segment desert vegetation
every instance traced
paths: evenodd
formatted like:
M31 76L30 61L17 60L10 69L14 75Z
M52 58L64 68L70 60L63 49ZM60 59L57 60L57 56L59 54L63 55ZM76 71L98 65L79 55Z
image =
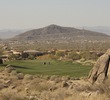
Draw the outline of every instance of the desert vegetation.
M24 74L16 71L14 67L9 65L0 70L0 99L3 100L74 100L74 98L77 100L94 100L92 99L101 100L105 100L109 99L109 89L107 83L109 83L109 81L106 82L106 84L90 84L87 80L87 78L72 78L68 76L60 76L54 75L50 76L44 75L36 75Z
M8 61L7 61L0 65L0 99L3 100L74 100L74 98L77 100L94 100L92 99L101 100L105 100L109 99L110 94L108 93L110 92L109 85L109 80L104 81L104 84L102 81L101 84L94 84L89 81L88 78L89 73L92 68L93 64L92 65L87 62L88 61L95 61L96 63L96 59L101 56L99 53L91 51L89 52L70 51L64 50L55 51L51 53L49 51L49 54L45 53L44 55L36 56L38 57L34 56L33 55L34 59L30 59L29 56L25 59L21 57L21 59L12 59L16 57L15 56L11 56L12 58Z
M92 99L101 100L110 100L109 71L108 67L109 57L109 53L104 53L109 47L109 36L104 34L98 34L100 33L84 30L80 30L72 28L56 26L57 25L50 25L50 26L35 30L27 31L22 37L22 34L14 38L0 42L0 96L0 100L75 100L94 100ZM43 35L44 39L39 37L36 42L36 37L40 36ZM76 37L73 37L73 33L74 35ZM80 36L76 36L79 34ZM36 34L32 33L35 32ZM41 34L38 33L41 32ZM31 36L30 34L31 31ZM68 37L67 35L68 32Z

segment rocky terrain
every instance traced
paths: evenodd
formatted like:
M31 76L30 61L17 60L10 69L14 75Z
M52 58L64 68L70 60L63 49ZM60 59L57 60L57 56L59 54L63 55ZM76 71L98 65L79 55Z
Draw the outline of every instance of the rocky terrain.
M98 59L92 70L91 70L88 78L78 79L73 78L66 76L49 76L35 75L31 75L27 74L25 75L22 73L18 73L11 65L7 65L5 68L0 71L0 100L75 100L73 99L78 100L109 100L110 98L110 81L109 77L110 73L109 68L109 63L108 65L109 60L110 50L107 51L107 52Z

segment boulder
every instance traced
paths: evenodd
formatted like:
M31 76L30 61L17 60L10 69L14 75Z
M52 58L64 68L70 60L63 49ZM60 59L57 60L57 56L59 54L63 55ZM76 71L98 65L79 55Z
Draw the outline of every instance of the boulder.
M99 84L104 82L106 80L104 79L110 78L110 66L109 68L110 64L109 65L110 61L110 49L108 49L106 53L99 57L99 58L93 67L89 74L88 79L92 84L94 83L98 83Z
M17 76L18 79L23 79L24 78L24 74L22 73L18 73Z
M16 69L10 65L7 65L5 68L5 72L10 73L14 70Z

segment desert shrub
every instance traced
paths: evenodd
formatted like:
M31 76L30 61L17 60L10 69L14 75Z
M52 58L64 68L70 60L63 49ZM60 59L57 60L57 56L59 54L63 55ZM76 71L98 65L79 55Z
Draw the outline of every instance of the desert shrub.
M3 54L3 51L4 50L0 49L0 58Z
M109 99L106 94L97 94L99 95L92 94L92 96L85 96L81 95L78 91L78 93L73 93L73 95L63 100L109 100Z
M32 77L35 78L40 78L41 75L40 74L36 74Z
M32 80L33 78L33 76L28 74L27 73L24 77L24 80Z
M45 84L40 84L35 87L36 90L40 92L44 91L49 90L50 86L51 85L47 84L43 83Z
M52 75L50 78L50 80L56 82L54 83L58 83L62 81L62 77L57 75Z
M57 79L61 77L57 75L52 75L50 78L51 81L55 81Z
M38 56L37 59L43 60L47 60L45 59L49 60L47 59L53 59L51 58L55 55L49 54L44 54L46 55Z
M16 70L14 68L10 66L11 67L6 67L5 70L5 72L10 73L14 70Z
M49 89L51 86L52 85L46 82L47 81L42 82L42 79L37 79L33 80L28 84L27 85L28 88L33 91L37 91L40 92L49 90Z
M46 80L50 79L50 76L46 75L45 74L42 78Z
M81 57L85 59L86 60L96 60L98 57L98 55L94 53L91 53L88 51L84 52L81 54Z
M50 57L51 59L56 60L58 59L58 56L51 54Z
M22 58L24 59L28 58L29 54L25 53L22 53Z
M20 57L22 56L13 54L11 55L10 55L9 59L11 60L15 59L13 60L18 60L22 58Z
M4 92L6 93L1 93L0 98L0 100L29 100L27 98L22 95L18 94L14 92Z
M28 59L33 60L35 59L35 56L30 54L28 57Z
M11 70L13 71L9 74L12 76L16 76L17 75L17 71L15 70Z
M77 91L81 91L79 92L84 91L86 91L84 90L93 92L106 93L110 93L110 91L109 87L105 84L93 84L95 85L90 84L92 85L87 85L81 86L77 88Z
M56 56L60 57L64 57L65 55L65 51L56 51Z
M74 60L76 60L81 59L81 55L76 53L77 52L71 52L68 54L68 58Z
M71 78L68 76L62 76L61 80L66 81L67 81Z
M41 97L44 99L42 100L66 100L68 99L64 99L68 96L68 92L66 88L66 91L64 88L60 88L56 90L57 91L51 92L44 91L41 93ZM74 100L74 99L73 98L73 100Z

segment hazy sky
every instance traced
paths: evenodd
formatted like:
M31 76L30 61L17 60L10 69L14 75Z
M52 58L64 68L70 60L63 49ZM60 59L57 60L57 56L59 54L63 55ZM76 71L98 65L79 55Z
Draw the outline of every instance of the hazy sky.
M17 29L24 28L37 28L49 25L50 24L55 24L65 26L70 26L74 27L81 26L110 26L110 0L0 0L0 29L5 28Z

